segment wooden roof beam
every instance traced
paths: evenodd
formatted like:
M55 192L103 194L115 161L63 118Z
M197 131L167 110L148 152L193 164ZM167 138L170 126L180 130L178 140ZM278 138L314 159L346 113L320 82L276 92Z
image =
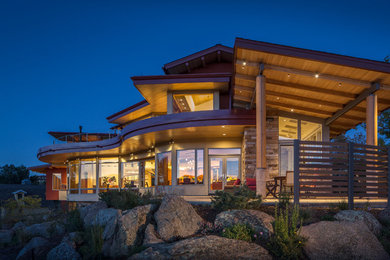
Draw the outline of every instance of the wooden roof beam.
M310 112L318 114L327 115L332 115L332 112L325 111L317 109L310 108L301 106L291 105L279 102L269 101L267 101L267 104L282 107L287 108L293 111L290 112L292 112L295 110L306 111L306 112Z
M341 83L346 83L359 86L366 88L368 88L371 86L371 82L354 79L338 76L327 74L323 74L319 72L316 72L296 69L279 66L267 64L266 63L264 68L265 70L269 70L281 72L309 77L313 77L334 81ZM245 65L246 66L259 67L259 65L255 63L241 60L237 60L236 64L243 66L244 63Z
M365 90L359 94L357 98L351 101L344 106L344 108L336 112L332 117L328 118L325 122L326 125L329 125L343 115L361 102L370 95L374 93L381 88L381 84L376 82L375 84L374 82L370 88Z

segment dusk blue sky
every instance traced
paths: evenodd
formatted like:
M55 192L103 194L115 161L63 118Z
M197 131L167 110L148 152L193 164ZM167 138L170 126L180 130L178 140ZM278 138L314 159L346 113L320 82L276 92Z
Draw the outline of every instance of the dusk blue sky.
M86 132L108 132L111 125L106 121L106 117L143 99L136 90L128 77L136 75L154 75L163 73L161 68L163 64L220 43L229 46L233 46L235 37L239 37L383 61L384 57L390 54L390 1L186 1L39 1L1 0L0 5L0 155L0 165L13 163L30 166L42 163L37 160L36 154L39 147L52 144L52 140L47 131L77 131L80 124Z

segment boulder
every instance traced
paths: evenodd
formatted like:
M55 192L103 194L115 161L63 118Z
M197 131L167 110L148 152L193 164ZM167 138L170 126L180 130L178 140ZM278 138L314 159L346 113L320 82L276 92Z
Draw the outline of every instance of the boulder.
M15 224L14 225L12 228L13 231L16 232L21 230L25 230L23 229L27 226L22 222L20 221Z
M378 215L378 219L383 223L390 224L390 208L386 208L382 210L381 210Z
M104 240L103 247L103 251L104 255L110 257L114 258L127 255L131 246L141 243L143 238L142 235L146 227L149 222L156 207L156 205L149 205L139 206L127 211L123 211L121 216L119 217L113 238L109 239L107 236Z
M78 209L80 213L80 216L83 221L85 226L89 226L95 218L96 215L98 211L102 209L106 209L107 207L106 203L102 201L97 201L99 202L89 204L85 206L83 206L79 208Z
M339 212L333 217L337 220L342 221L359 222L363 222L369 229L372 232L376 235L379 235L382 227L378 220L370 213L365 211L349 210L344 210Z
M67 243L63 242L61 243L48 252L46 259L49 260L76 260L81 259L81 257L79 253L71 246Z
M24 228L24 234L29 237L34 237L38 236L47 238L49 239L54 236L61 235L65 233L65 229L63 225L59 223L54 221L49 221L51 222L45 222L28 226Z
M273 259L266 249L254 243L250 243L243 241L230 239L212 235L209 236L188 238L180 241L168 244L160 244L152 246L141 252L131 257L130 259Z
M45 259L46 255L49 251L51 247L51 245L49 241L44 238L40 237L34 237L26 244L18 254L16 258L16 260L20 260L41 259Z
M306 256L310 259L314 259L318 260L325 259L388 259L390 258L374 234L370 231L366 225L362 225L361 222L337 221L322 221L307 226L303 226L300 234L308 239L305 243L303 249Z
M118 220L121 216L122 215L121 210L116 209L112 208L107 208L103 209L100 209L97 213L95 217L90 224L91 225L98 225L102 227L104 227L103 235L103 239L106 240L111 239L114 234L116 225L117 225Z
M6 245L11 243L13 239L14 233L14 231L12 230L0 230L0 245Z
M150 224L148 224L145 230L144 238L143 243L143 245L150 245L154 244L163 243L164 241L159 238L158 239L158 235L155 229L154 225Z
M174 240L178 238L184 238L190 236L194 234L202 227L203 219L198 215L193 207L181 197L174 195L168 195L163 198L161 205L156 213L154 217L156 221L157 225L157 231L161 238L166 241L170 241Z
M64 236L61 242L67 243L74 248L76 248L77 245L81 245L84 241L83 242L83 237L81 232L72 232Z
M248 225L253 228L257 235L260 235L262 238L267 239L269 238L271 233L273 233L273 228L272 223L275 219L273 217L263 212L255 210L230 210L219 213L217 216L214 223L215 228L219 229L220 228L224 228L238 224L244 224Z

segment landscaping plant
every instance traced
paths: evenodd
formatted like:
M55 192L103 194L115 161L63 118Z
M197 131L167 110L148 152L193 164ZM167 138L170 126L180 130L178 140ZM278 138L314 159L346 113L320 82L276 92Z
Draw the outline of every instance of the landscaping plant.
M79 210L76 209L69 212L65 221L65 228L68 232L83 231L84 227L84 224L82 219L81 219Z
M232 191L218 191L213 195L211 199L212 207L220 211L223 211L231 209L255 209L259 208L262 202L261 196L256 195L256 192L251 190L246 186L241 186L236 188Z
M254 231L249 225L245 224L236 224L234 225L223 229L221 235L224 237L231 239L241 240L249 242L252 242L254 239Z
M299 235L300 227L302 224L302 219L300 218L298 205L293 207L289 207L282 209L279 207L275 207L275 213L274 232L271 236L269 241L267 245L268 249L273 255L279 259L299 259L303 257L302 248L306 239Z
M80 250L79 250L83 257L83 259L102 259L103 236L103 234L104 229L102 226L98 225L94 225L89 227L88 227L83 234L84 234L84 238L83 240L87 242L82 246L81 245Z
M161 200L159 198L153 197L150 193L142 194L137 191L126 189L122 190L110 190L106 192L99 193L99 199L107 204L107 206L118 209L125 210L131 209L135 207L150 204L159 204Z

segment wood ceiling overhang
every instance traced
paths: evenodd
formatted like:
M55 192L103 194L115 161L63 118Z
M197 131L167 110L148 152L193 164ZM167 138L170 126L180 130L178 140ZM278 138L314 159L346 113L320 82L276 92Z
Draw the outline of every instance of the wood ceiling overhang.
M378 113L390 108L390 64L383 62L369 60L297 48L255 41L237 38L235 44L233 87L233 107L253 107L255 101L254 97L255 93L256 77L260 71L260 64L263 64L263 74L266 78L266 99L267 107L283 111L292 112L324 119L330 127L331 136L337 135L365 121L366 113L366 96L371 93L376 93L378 97Z

